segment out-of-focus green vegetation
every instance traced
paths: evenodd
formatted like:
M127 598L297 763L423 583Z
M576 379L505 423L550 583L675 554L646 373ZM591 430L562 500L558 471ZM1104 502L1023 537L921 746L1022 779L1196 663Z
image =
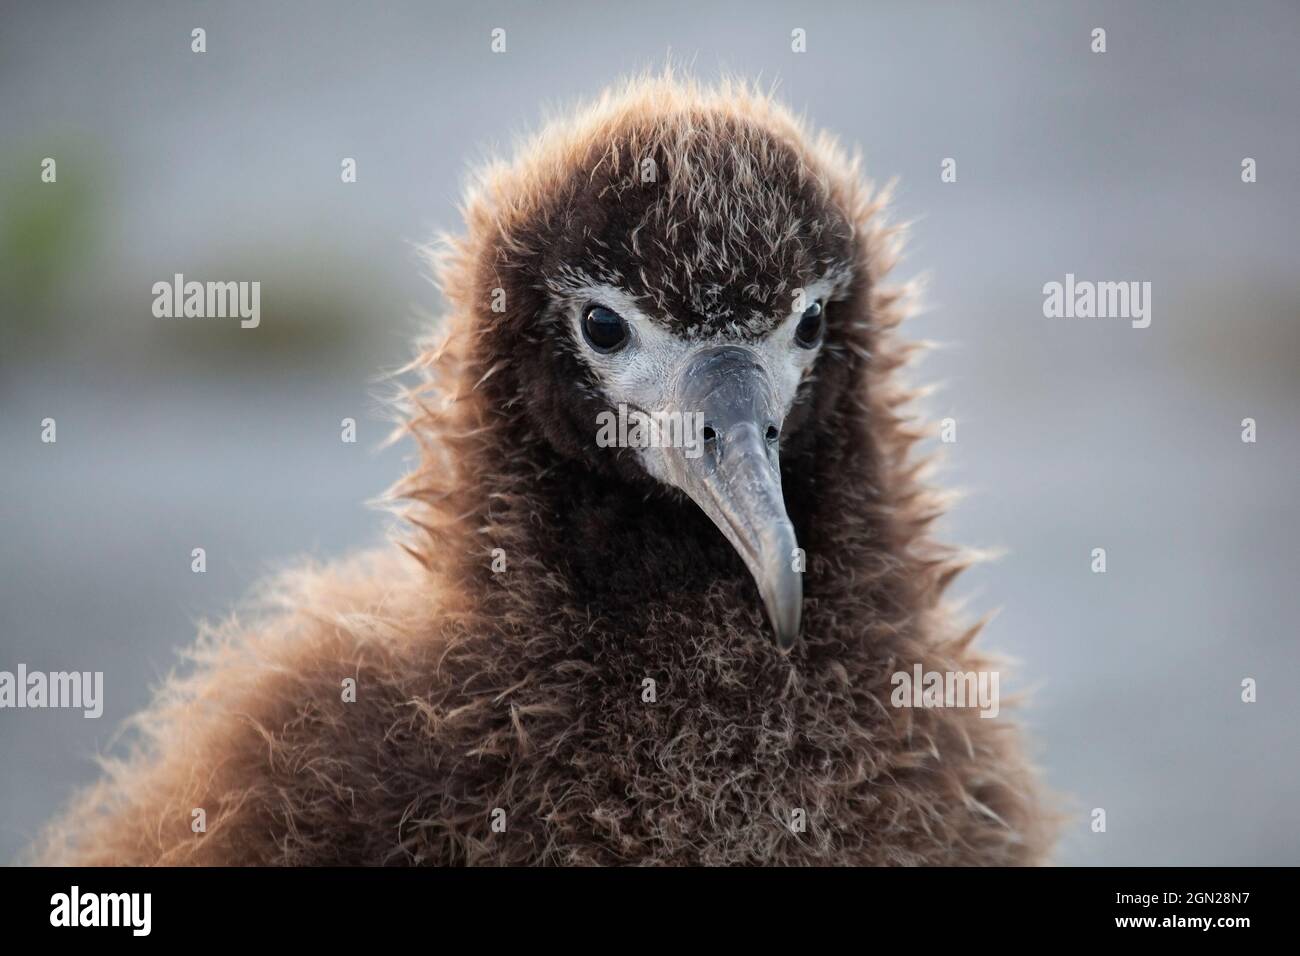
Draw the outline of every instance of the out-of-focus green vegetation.
M336 366L391 360L402 333L406 304L395 300L372 263L349 261L327 237L298 235L290 221L280 236L219 236L210 247L179 254L159 242L143 252L122 245L122 224L114 219L116 178L92 143L44 140L39 153L25 148L0 156L0 368L51 359L73 347L117 367L165 365L188 373L228 374L231 368L253 364ZM152 315L153 282L170 282L178 271L187 281L260 282L260 323L256 328L242 329L239 318L159 318ZM56 156L56 182L41 181L42 158Z
M96 178L96 167L76 162L88 150L76 141L61 141L43 154L27 150L0 155L0 355L11 355L22 340L41 332L57 332L50 326L64 280L79 261L83 261L94 243L98 228L102 188ZM42 160L51 153L59 157L53 184L42 181Z

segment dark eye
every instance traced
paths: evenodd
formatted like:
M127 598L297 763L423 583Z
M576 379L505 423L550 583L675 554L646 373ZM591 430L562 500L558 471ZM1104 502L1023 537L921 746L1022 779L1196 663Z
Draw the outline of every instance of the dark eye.
M623 347L629 339L629 330L623 318L610 309L600 306L589 306L582 321L582 331L587 343L596 351L602 353L612 353Z
M822 303L815 302L805 310L796 328L795 335L795 341L800 347L811 348L817 345L821 339L824 328L824 317Z

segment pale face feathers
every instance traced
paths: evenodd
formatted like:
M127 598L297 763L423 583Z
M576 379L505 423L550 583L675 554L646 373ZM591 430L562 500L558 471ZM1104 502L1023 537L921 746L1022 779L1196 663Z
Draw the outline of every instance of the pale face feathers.
M652 415L673 411L677 385L684 370L706 349L729 345L746 349L772 386L777 414L784 420L798 397L800 385L813 376L823 342L806 349L795 342L795 331L806 309L817 302L826 310L849 281L850 272L843 270L813 283L792 296L787 310L744 325L736 323L718 328L697 327L688 334L679 334L651 316L641 303L619 287L603 283L574 284L565 288L557 303L556 318L566 325L574 350L589 369L610 409L622 407ZM599 305L617 312L628 324L630 335L626 345L612 354L603 354L587 346L580 327L586 311L592 305ZM639 447L634 450L647 473L662 483L670 484L663 447ZM697 409L675 409L686 415L696 414Z

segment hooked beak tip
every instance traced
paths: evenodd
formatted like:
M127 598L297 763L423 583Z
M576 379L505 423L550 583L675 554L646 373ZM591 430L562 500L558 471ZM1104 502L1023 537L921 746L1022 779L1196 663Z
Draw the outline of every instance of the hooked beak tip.
M783 570L782 574L769 576L765 582L759 582L768 616L772 626L776 645L782 652L789 652L801 634L802 584L800 575L796 572Z

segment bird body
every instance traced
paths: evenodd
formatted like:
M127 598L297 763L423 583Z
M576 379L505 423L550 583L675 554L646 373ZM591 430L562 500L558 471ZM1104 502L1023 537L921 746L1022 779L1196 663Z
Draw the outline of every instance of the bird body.
M1014 724L967 707L893 707L894 673L996 670L942 596L968 559L928 537L944 499L924 486L900 370L915 349L897 336L907 297L882 285L899 239L855 166L829 138L815 136L769 97L737 84L707 90L667 75L637 80L543 130L511 162L488 165L469 189L465 232L434 255L449 315L414 364L421 380L404 394L405 432L421 449L420 465L394 489L410 531L398 546L270 583L256 621L232 621L202 636L192 666L138 720L139 744L50 829L47 860L129 864L1020 864L1044 860L1053 830ZM596 420L615 404L644 409L646 401L704 416L706 442L695 459L672 450L599 447Z

